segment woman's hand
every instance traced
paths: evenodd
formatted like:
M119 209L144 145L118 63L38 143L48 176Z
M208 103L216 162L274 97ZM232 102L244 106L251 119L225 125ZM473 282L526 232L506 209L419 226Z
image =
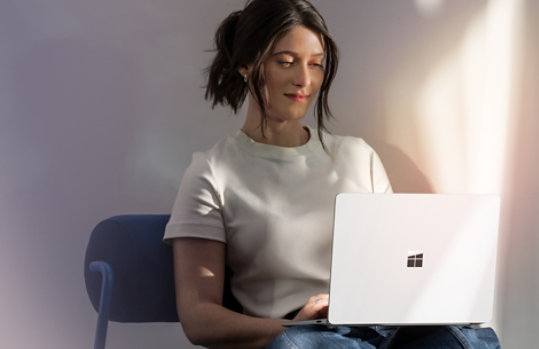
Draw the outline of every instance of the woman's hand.
M320 318L327 318L328 312L328 306L329 294L321 294L314 296L312 296L306 304L300 311L292 321L303 321L312 320Z

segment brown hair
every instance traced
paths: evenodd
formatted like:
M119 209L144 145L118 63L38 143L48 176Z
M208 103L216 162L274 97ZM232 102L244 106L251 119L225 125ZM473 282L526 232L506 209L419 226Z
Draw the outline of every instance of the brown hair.
M215 48L216 54L212 63L206 70L208 81L206 88L205 99L213 101L212 108L218 104L230 106L236 114L243 103L250 88L252 95L260 107L262 116L262 133L266 122L265 106L260 89L263 84L263 78L261 72L262 65L272 46L276 41L299 25L303 26L319 34L322 39L325 53L325 60L324 77L315 106L315 116L317 121L319 137L322 141L322 130L328 131L323 121L333 117L330 111L328 100L329 89L337 71L339 57L338 48L335 41L330 35L324 20L312 4L305 0L248 0L244 9L230 14L220 25L215 35ZM253 68L248 78L248 84L244 83L243 77L239 74L238 69L252 64Z

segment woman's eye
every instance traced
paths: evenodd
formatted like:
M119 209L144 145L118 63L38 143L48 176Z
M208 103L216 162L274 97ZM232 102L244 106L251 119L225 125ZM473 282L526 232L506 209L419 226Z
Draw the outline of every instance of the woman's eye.
M278 63L280 64L280 65L284 67L289 67L293 62L282 61Z

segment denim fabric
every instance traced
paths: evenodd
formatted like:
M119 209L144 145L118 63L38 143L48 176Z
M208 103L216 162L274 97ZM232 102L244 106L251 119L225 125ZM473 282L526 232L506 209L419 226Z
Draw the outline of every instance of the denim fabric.
M496 334L495 333L492 328L483 328L475 329L469 326L449 326L448 329L460 342L464 348L485 349L501 349L501 345Z
M500 344L496 335L491 328L483 328L477 329L467 326L444 326L398 327L382 326L360 327L328 326L297 326L284 331L270 343L267 349L363 349L463 349L500 349Z

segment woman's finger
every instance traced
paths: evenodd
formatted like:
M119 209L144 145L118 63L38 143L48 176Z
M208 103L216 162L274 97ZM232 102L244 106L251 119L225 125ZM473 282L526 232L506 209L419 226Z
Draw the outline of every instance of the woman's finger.
M295 321L306 320L310 320L322 317L321 314L327 313L328 301L329 299L328 294L319 294L309 298L309 299L305 305L294 319Z
M315 296L313 296L311 297L308 303L312 303L311 302L316 304L320 302L321 301L325 301L327 302L329 298L329 294L319 294Z

